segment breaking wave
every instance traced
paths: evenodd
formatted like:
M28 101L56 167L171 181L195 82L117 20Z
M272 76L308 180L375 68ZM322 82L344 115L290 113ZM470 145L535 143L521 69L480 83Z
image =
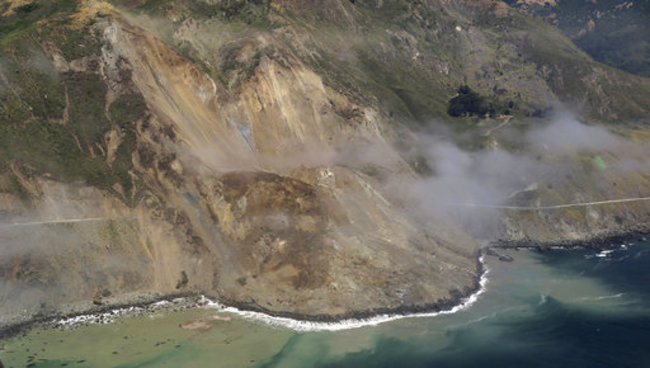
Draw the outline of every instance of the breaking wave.
M467 309L478 300L479 296L485 292L488 281L489 270L484 261L484 255L479 258L483 271L479 281L479 289L468 297L462 299L461 303L448 310L433 312L420 312L409 314L382 314L363 319L349 319L336 322L321 322L309 321L273 316L260 312L241 310L207 298L203 295L197 304L206 308L214 308L220 312L231 313L250 321L260 322L270 326L289 329L302 332L313 331L339 331L377 325L396 320L408 318L434 317L439 315L452 314ZM165 308L168 304L182 303L183 298L178 298L171 302L161 301L144 306L120 308L100 313L78 315L73 317L58 319L51 324L55 327L75 327L90 324L101 324L112 323L118 318L130 315L145 313Z
M485 292L488 281L488 276L489 270L484 261L484 256L480 256L479 260L483 268L483 272L480 278L478 290L469 296L463 299L461 303L448 310L433 312L421 312L409 314L382 314L372 317L364 319L349 319L336 322L320 322L299 320L283 317L272 316L261 312L240 310L234 307L227 306L215 301L210 300L204 297L203 301L208 308L215 308L222 312L232 313L244 319L263 323L273 327L286 328L296 331L304 332L313 331L338 331L378 325L384 323L396 320L408 318L434 317L439 315L452 314L467 309L478 300L479 296Z

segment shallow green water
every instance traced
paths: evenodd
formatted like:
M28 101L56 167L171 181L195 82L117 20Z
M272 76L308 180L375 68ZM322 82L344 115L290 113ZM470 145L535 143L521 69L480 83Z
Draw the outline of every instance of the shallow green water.
M545 366L620 366L641 367L650 362L650 352L642 347L650 345L650 337L646 337L650 322L648 275L650 244L639 244L607 254L592 250L560 250L542 254L528 251L508 251L515 261L511 263L498 262L493 256L486 259L490 272L487 290L470 308L453 314L424 318L407 318L367 327L333 332L298 332L249 320L211 308L175 312L162 310L146 316L124 317L109 325L94 325L68 330L52 330L36 329L23 336L0 342L0 359L6 367L61 367L362 367ZM211 320L209 330L193 331L183 329L178 326L215 315L232 317L229 321Z

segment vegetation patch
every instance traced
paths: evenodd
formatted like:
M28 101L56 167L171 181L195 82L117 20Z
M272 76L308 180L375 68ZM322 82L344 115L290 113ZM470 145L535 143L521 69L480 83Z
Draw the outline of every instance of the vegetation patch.
M16 175L11 169L9 165L5 161L0 161L0 193L2 192L12 194L16 196L24 203L29 204L31 200L28 190L24 187L20 180Z
M45 39L58 47L66 60L70 61L85 57L99 54L100 49L102 44L91 25L87 25L81 29L72 29L62 24L51 23L42 28L41 34L41 38ZM65 19L64 23L68 23L69 19Z
M22 36L31 30L35 29L39 22L45 19L50 18L57 14L73 11L77 5L75 0L59 0L57 1L36 1L19 7L14 10L13 14L7 17L0 17L0 46L6 46L21 40Z
M237 279L238 284L243 287L244 286L247 284L247 278L246 276L242 276Z
M110 105L109 112L112 122L121 128L125 128L132 123L144 116L147 108L145 100L140 94L133 93L131 94L125 94L121 95Z
M43 20L40 25L25 30L22 37L0 46L0 71L3 77L0 90L0 155L4 162L16 165L20 170L33 175L43 175L64 181L80 181L117 194L114 184L118 183L127 195L133 187L130 172L132 165L131 156L136 147L137 138L133 122L143 116L146 106L142 96L133 94L118 97L106 114L106 102L107 86L100 76L94 73L78 72L58 73L42 45L49 42L59 48L68 61L98 54L101 42L89 28L70 33L63 16ZM105 155L106 149L105 138L107 131L120 128L121 142L111 166L107 164ZM14 179L2 188L27 200L28 194ZM41 5L18 11L16 17L36 13Z
M38 44L32 38L28 38L19 44L0 50L0 71L5 77L8 83L0 92L0 119L6 122L20 123L30 118L55 119L61 118L65 104L64 89L54 68Z
M268 20L266 16L269 10L269 1L261 0L238 0L218 1L190 0L186 1L170 0L147 0L137 8L149 14L163 14L166 12L173 12L188 15L196 19L204 19L219 18L231 22L239 22L251 25L264 25L268 24Z
M498 111L494 103L490 102L485 98L474 91L467 85L463 85L459 87L456 96L449 100L447 114L453 117L464 117L477 116L481 118L495 118L498 112L509 114L509 108L514 106L512 102L510 102L507 109L499 109L503 111Z
M105 97L107 91L107 87L100 77L94 74L86 73L70 73L65 76L65 81L70 100L75 102L70 105L70 125L74 131L80 142L85 148L94 144L102 141L104 134L112 127L106 116L104 111L106 103Z

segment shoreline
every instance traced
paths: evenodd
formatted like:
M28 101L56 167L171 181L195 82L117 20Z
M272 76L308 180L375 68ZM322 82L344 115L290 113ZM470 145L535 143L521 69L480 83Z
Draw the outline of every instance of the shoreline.
M372 326L400 319L410 318L434 317L439 315L456 313L469 307L477 301L480 295L485 292L488 281L489 269L485 263L485 254L481 251L478 258L479 277L475 278L475 285L471 292L457 296L452 300L445 300L441 302L417 306L403 306L396 308L385 308L363 311L359 311L336 315L306 315L288 312L281 313L269 312L262 308L245 304L210 302L207 306L218 308L224 312L235 314L245 319L261 322L274 327L286 328L301 332L312 331L337 331Z
M467 288L462 292L453 293L453 299L446 299L436 303L411 306L401 306L397 308L380 308L362 311L357 311L336 315L310 315L288 312L272 312L253 304L226 300L191 292L166 295L159 295L135 302L124 301L120 303L110 303L85 309L81 309L68 313L63 312L44 316L39 316L5 326L0 328L0 340L16 336L36 327L57 328L78 324L111 323L111 319L127 315L131 312L144 313L165 308L156 308L156 304L167 304L179 299L183 299L177 306L179 310L191 308L217 308L221 311L236 314L243 318L262 322L272 326L288 328L298 331L332 331L374 325L401 318L428 317L444 314L454 313L473 304L484 291L489 271L483 260L485 255L481 249L477 256L477 275L471 288ZM133 299L146 298L146 296L139 295Z
M94 323L104 323L102 320L111 316L115 318L126 314L125 311L133 311L144 312L156 310L157 303L170 303L177 299L184 299L199 296L195 293L186 292L165 295L154 293L143 293L124 297L119 301L98 306L94 305L88 308L69 306L65 306L65 308L72 311L59 311L49 315L36 315L30 318L0 327L0 340L16 336L32 328L40 326L45 326L49 324L53 324L58 320L69 320L81 317L85 317L97 319L99 321ZM188 308L192 306L188 305L178 306L181 308Z
M28 319L0 327L0 339L10 338L38 326L57 328L67 325L89 323L110 323L112 318L116 318L134 313L144 313L171 307L166 305L176 303L175 310L204 307L220 309L219 311L235 314L245 319L261 322L271 326L291 329L297 331L334 331L372 326L399 319L408 318L434 317L438 315L454 313L465 309L472 305L486 289L489 271L484 260L490 249L525 249L543 251L549 251L557 249L576 248L611 249L614 244L606 244L645 241L650 240L650 230L646 227L625 232L602 235L584 240L561 240L549 242L538 242L527 239L519 240L505 240L501 239L490 242L479 250L477 258L477 276L472 287L455 293L452 298L429 304L357 311L334 315L307 315L299 313L270 311L255 304L222 299L193 292L178 293L165 295L150 293L155 295L140 294L130 297L125 297L122 301L88 308L80 308L71 312L62 312L49 315L36 316Z
M622 232L615 232L581 240L563 240L547 242L537 242L530 240L513 241L503 240L492 241L480 249L478 259L479 276L477 288L475 283L474 292L469 293L454 300L457 302L440 303L421 306L406 306L398 308L390 308L348 313L343 315L306 315L288 312L281 313L271 312L262 307L245 303L229 303L211 302L223 311L233 313L243 318L259 321L272 326L289 328L298 331L334 331L371 326L403 318L434 317L438 315L455 313L472 305L487 288L489 270L484 260L486 256L496 256L501 262L510 262L502 259L498 253L490 253L490 249L523 249L543 251L548 251L571 248L611 249L622 243L637 242L650 240L650 228L646 226L641 226Z
M626 243L632 240L635 242L642 241L646 241L650 239L650 226L639 226L624 231L618 232L615 231L608 233L597 235L587 239L568 239L553 241L537 241L529 239L514 240L498 239L490 242L482 249L535 249L541 251L548 251L559 248L575 248L608 249L613 247L612 243Z

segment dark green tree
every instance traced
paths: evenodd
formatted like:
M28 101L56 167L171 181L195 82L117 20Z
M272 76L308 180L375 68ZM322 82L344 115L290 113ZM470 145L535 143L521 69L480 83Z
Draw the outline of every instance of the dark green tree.
M490 111L490 106L485 102L484 98L477 94L476 92L472 91L470 87L466 85L461 85L458 90L458 95L449 100L449 104L447 112L451 116L455 117L479 115L479 116L484 115Z

